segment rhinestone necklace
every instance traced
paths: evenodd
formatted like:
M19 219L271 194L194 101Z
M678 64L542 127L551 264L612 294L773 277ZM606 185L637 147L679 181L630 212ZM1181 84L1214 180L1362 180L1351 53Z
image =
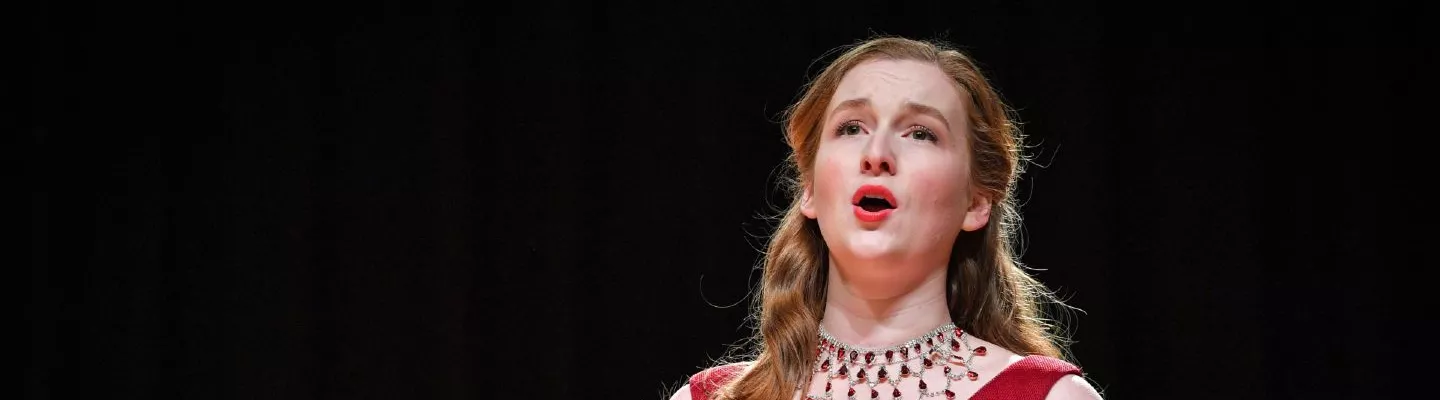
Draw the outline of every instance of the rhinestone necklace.
M966 379L974 382L980 376L971 369L973 356L986 356L987 350L983 345L972 349L968 341L969 335L952 323L947 323L921 336L898 345L884 348L867 348L849 345L833 337L822 326L819 333L820 337L813 373L825 373L827 379L823 395L807 394L806 398L810 400L832 400L832 381L844 378L849 384L847 400L856 400L856 387L863 384L870 388L869 399L877 399L880 393L876 386L887 384L891 387L892 399L902 399L902 393L899 388L902 381L911 378L918 379L919 398L935 397L943 394L947 400L954 399L955 393L950 390L951 382ZM927 383L922 376L925 370L932 369L937 363L943 366L943 387L937 391L930 391ZM961 374L952 373L952 369L948 362L953 357L958 358L964 370Z

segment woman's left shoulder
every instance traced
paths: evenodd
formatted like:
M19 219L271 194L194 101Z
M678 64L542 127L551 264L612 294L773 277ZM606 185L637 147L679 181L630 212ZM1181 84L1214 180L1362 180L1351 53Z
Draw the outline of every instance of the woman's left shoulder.
M978 399L1005 398L1023 398L1060 400L1079 399L1101 399L1099 393L1091 384L1081 369L1074 364L1058 358L1042 355L1017 353L999 345L978 339L975 344L990 348L987 357L972 357L983 370L998 371L989 382L983 382L983 386L974 397Z
M1082 369L1072 363L1058 358L1042 355L1028 355L1019 357L1009 369L1016 369L1020 376L1048 376L1053 378L1041 378L1042 382L1054 379L1045 397L1048 400L1085 400L1102 398L1098 392L1086 377Z
M1046 397L1047 400L1096 399L1102 399L1102 397L1090 382L1084 376L1077 374L1068 374L1057 381L1050 389Z

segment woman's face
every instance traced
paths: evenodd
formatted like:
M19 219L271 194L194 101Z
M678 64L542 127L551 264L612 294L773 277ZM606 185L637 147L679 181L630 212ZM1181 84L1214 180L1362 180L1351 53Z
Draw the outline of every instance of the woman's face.
M966 95L935 64L908 60L870 60L857 65L843 77L826 110L813 173L802 200L802 214L816 220L841 278L852 284L865 282L871 297L893 296L918 283L948 262L952 246L960 231L981 229L988 220L990 203L971 189Z

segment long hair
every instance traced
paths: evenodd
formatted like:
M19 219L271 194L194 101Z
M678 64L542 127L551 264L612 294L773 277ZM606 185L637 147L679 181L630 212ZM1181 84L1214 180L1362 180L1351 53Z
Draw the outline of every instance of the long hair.
M1060 338L1040 308L1041 301L1063 304L1023 269L1015 254L1014 243L1020 219L1013 196L1015 184L1024 167L1023 138L1008 108L968 56L943 44L892 37L878 37L851 46L806 86L803 96L785 112L785 135L792 152L788 160L787 188L793 199L768 243L758 297L754 304L752 318L759 322L751 343L758 343L756 356L744 373L715 392L716 399L789 399L810 379L820 320L824 310L828 252L816 222L800 214L801 195L806 182L811 182L824 114L843 76L855 66L871 59L914 60L936 64L960 89L967 105L972 166L970 179L980 194L992 201L991 221L981 230L960 233L953 246L947 273L947 303L952 320L970 333L1020 354L1035 354L1064 358Z

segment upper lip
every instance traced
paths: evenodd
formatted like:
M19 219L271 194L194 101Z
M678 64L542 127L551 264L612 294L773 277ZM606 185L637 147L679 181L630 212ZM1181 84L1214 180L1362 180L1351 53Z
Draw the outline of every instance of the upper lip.
M892 193L885 187L881 185L863 185L852 195L852 205L858 206L861 200L867 196L872 197L881 198L888 202L892 208L898 208L899 205Z

